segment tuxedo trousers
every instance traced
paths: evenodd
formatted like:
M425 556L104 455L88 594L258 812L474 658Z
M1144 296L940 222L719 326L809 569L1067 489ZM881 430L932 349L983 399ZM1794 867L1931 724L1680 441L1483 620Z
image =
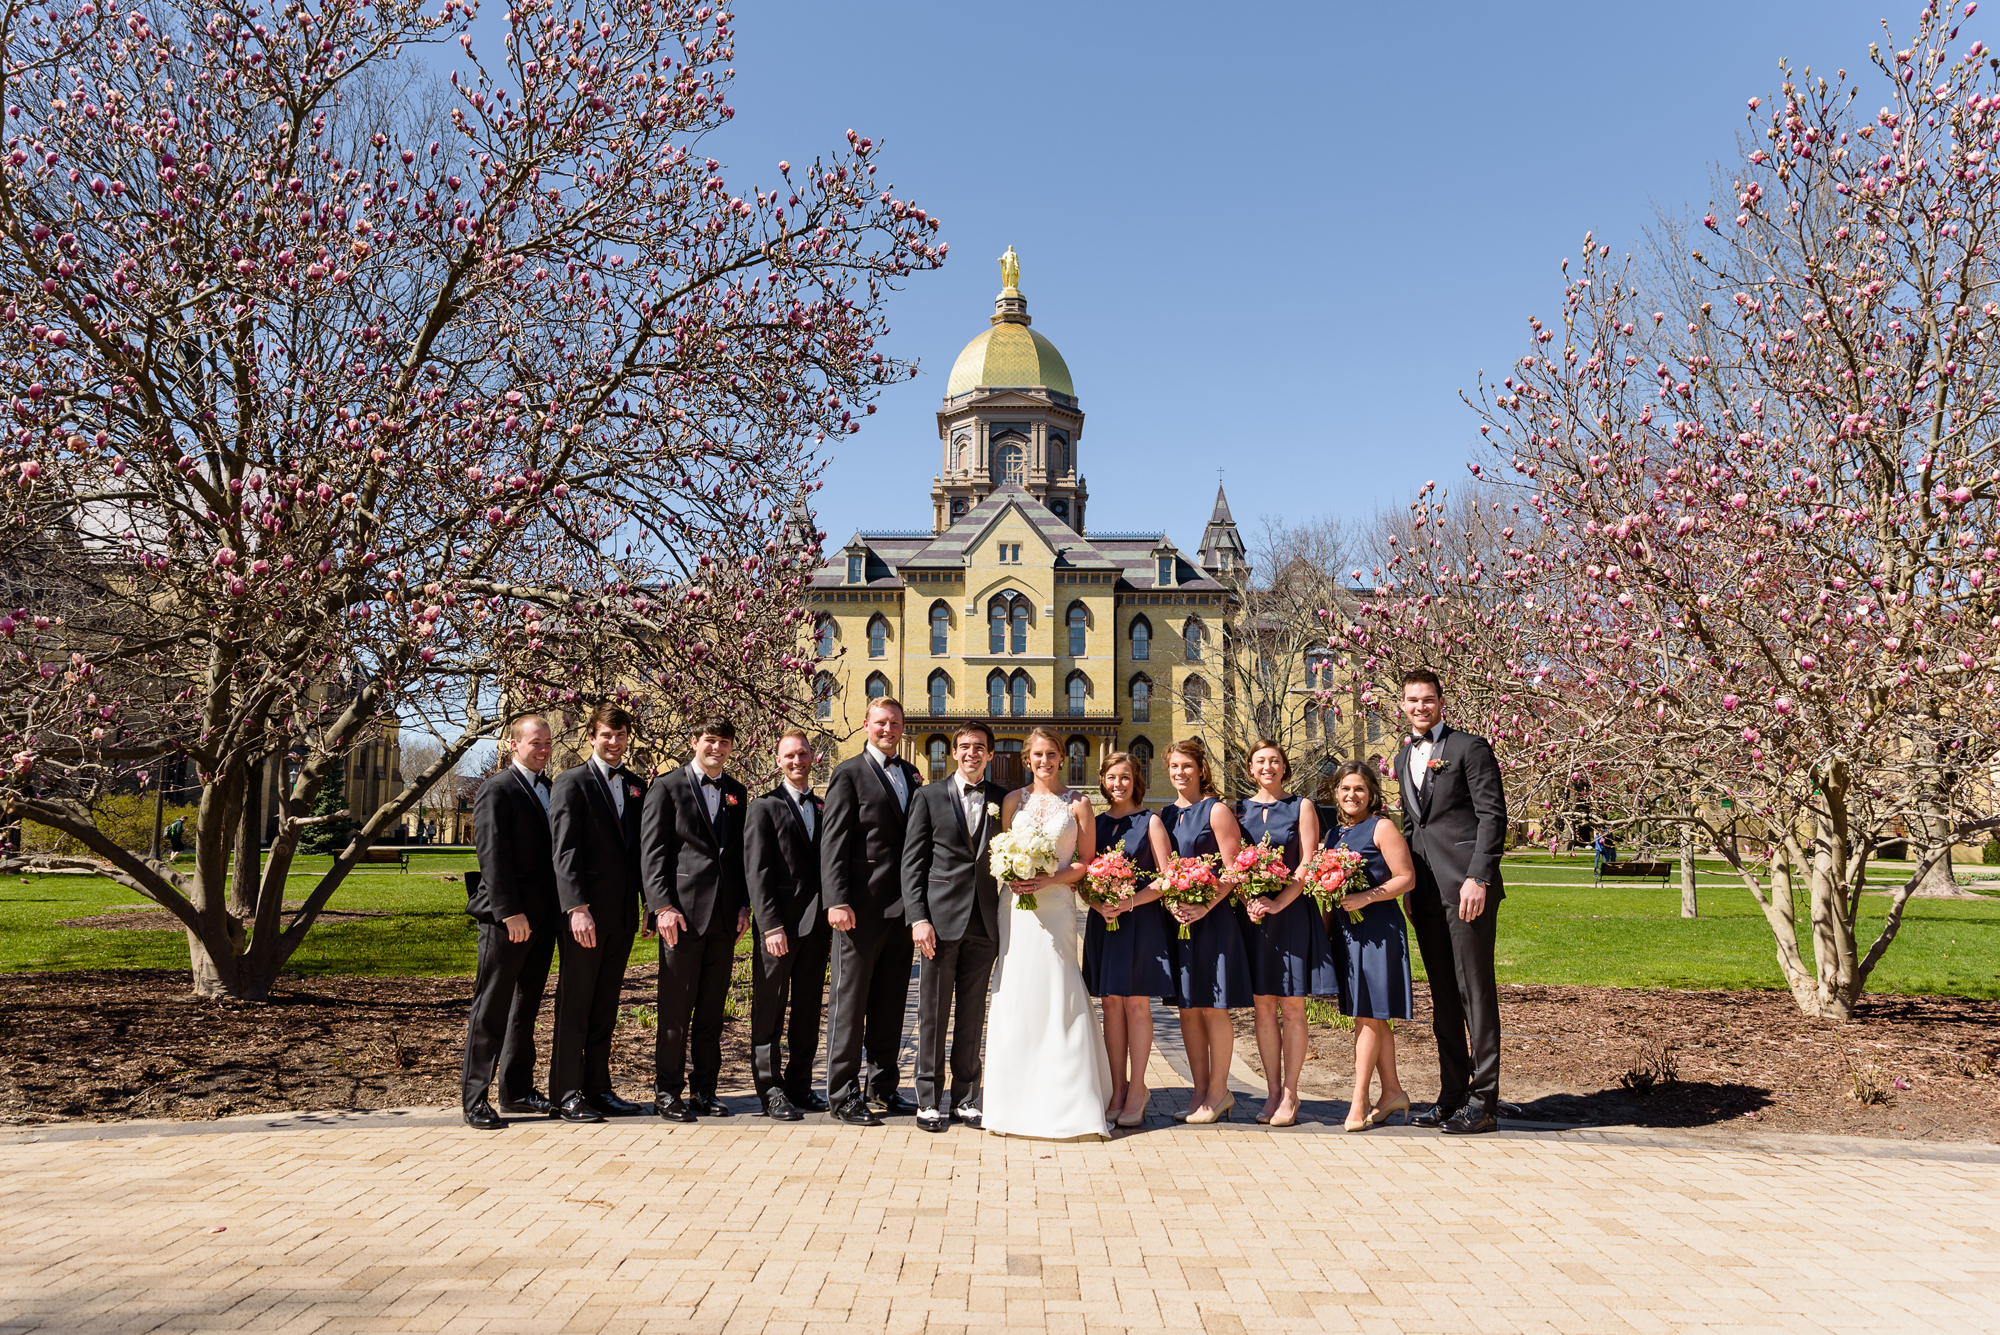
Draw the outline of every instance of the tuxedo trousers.
M752 1063L755 1086L760 1096L777 1087L793 1097L811 1092L831 949L831 929L819 922L812 933L801 938L787 933L788 952L778 957L766 952L761 929L755 928L751 1012Z
M610 1053L625 972L636 933L629 924L596 924L597 947L584 947L576 942L565 919L556 936L559 967L556 992L549 1095L557 1104L573 1093L596 1095L614 1092L610 1072Z
M690 1085L695 1094L715 1096L721 1068L721 1041L736 938L732 913L727 924L718 920L706 933L683 928L671 947L661 938L656 1027L655 1091L669 1097L679 1097Z
M478 929L477 966L466 1040L462 1078L462 1103L468 1109L497 1082L497 1102L515 1102L535 1088L535 1055L533 1031L546 988L555 948L555 934L545 930L535 930L525 942L511 942L505 925L481 922Z
M828 1023L828 1099L835 1107L864 1093L886 1098L898 1092L899 1062L913 948L908 929L899 917L864 921L848 932L834 931L831 946L831 981Z
M947 1025L950 1029L949 1060L951 1107L954 1111L978 1106L983 1072L982 1055L988 997L999 944L980 932L952 941L937 941L932 958L919 960L919 1003L915 1087L919 1109L942 1109L939 1097L947 1060Z
M1429 983L1440 1069L1439 1105L1448 1109L1475 1101L1492 1110L1497 1104L1500 1055L1500 1030L1494 962L1499 901L1491 898L1477 919L1466 923L1420 875L1418 887L1405 898Z

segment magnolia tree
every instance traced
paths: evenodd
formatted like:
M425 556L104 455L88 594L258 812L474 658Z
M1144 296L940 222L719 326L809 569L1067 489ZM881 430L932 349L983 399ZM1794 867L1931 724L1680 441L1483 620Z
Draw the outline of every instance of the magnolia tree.
M1644 266L1616 262L1591 239L1567 276L1558 320L1531 323L1534 348L1482 394L1487 448L1472 470L1517 492L1500 513L1508 545L1497 569L1468 564L1454 511L1429 492L1417 502L1429 539L1391 564L1353 642L1359 667L1377 682L1418 659L1443 667L1458 714L1494 735L1533 806L1679 824L1731 862L1770 923L1783 976L1806 1013L1846 1018L1893 940L1923 870L2000 820L1991 779L2000 619L1992 590L2000 477L2000 301L1989 247L2000 243L1993 155L2000 150L2000 67L1977 41L1961 46L1949 13L1927 10L1905 50L1871 51L1866 113L1862 80L1783 80L1775 99L1749 101L1754 141L1697 245L1664 241ZM1869 858L1880 840L1909 836L1920 870L1891 895L1880 931L1863 941L1857 923Z
M58 555L64 579L38 581L0 616L0 821L27 819L74 836L90 853L60 863L103 873L170 909L188 930L198 992L260 999L358 856L516 714L626 698L665 739L693 714L723 708L758 734L804 697L798 593L816 560L817 536L787 515L814 485L816 446L857 429L879 387L910 372L874 350L890 285L943 259L934 220L878 180L874 144L857 136L810 169L777 162L761 186L732 188L701 141L726 120L734 36L729 13L680 0L516 1L484 56L458 0L426 14L408 0L271 5L65 0L0 13L7 125L0 179L0 352L8 377L0 542ZM293 910L282 894L319 791L357 746L396 722L436 734L430 763L376 810L349 812L355 833ZM190 860L169 866L117 845L89 819L97 794L144 784L164 760L189 758L202 789ZM225 876L258 874L257 792L272 760L283 779L249 925L226 911Z

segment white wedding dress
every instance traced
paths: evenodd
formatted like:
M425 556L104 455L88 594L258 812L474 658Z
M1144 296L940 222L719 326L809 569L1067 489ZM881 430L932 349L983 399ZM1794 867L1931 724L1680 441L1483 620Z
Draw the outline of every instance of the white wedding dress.
M990 999L983 1087L983 1127L1005 1135L1060 1139L1106 1134L1105 1108L1111 1093L1111 1074L1099 1023L1081 975L1077 901L1068 886L1038 890L1036 911L1020 910L1014 897L1003 892L998 955ZM1029 794L1015 814L1014 827L1037 824L1055 844L1059 869L1073 862L1079 830L1069 804L1079 796L1072 791L1060 797Z

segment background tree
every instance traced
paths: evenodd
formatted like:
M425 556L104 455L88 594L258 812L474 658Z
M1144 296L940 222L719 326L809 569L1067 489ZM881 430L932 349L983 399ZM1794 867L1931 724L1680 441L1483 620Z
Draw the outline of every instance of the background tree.
M2000 67L1977 40L1962 48L1950 12L1927 9L1907 49L1871 52L1873 116L1859 112L1860 83L1783 77L1777 98L1749 101L1754 146L1727 179L1731 203L1702 219L1714 236L1685 247L1668 231L1641 263L1615 263L1591 238L1566 280L1559 320L1529 322L1535 345L1480 401L1490 446L1472 470L1512 486L1504 569L1470 567L1445 543L1404 555L1358 637L1377 681L1413 658L1432 657L1450 673L1456 708L1504 742L1512 776L1553 814L1660 811L1663 794L1687 799L1663 814L1730 861L1767 918L1785 981L1808 1014L1849 1016L1926 869L1996 822L1983 739L1994 735L1996 505L2000 311L1988 249L2000 236L1991 154L2000 144ZM1868 863L1879 841L1908 836L1920 869L1891 895L1881 931L1864 947L1857 928ZM1459 595L1498 585L1505 598Z
M261 998L356 859L516 712L626 698L669 737L694 713L727 706L753 735L770 729L802 693L798 595L814 560L785 511L814 486L818 445L856 430L879 387L911 371L873 350L892 283L942 260L935 219L894 196L863 137L804 170L776 163L761 186L732 189L701 141L727 119L734 37L729 12L679 0L519 1L497 20L491 61L475 53L470 6L451 0L428 16L411 0L250 5L100 0L0 8L7 134L0 166L0 355L11 390L0 448L5 543L71 542L95 595L74 608L26 595L0 619L0 822L23 816L72 836L89 850L60 864L100 872L170 909L187 929L198 992ZM438 757L388 803L355 815L353 836L288 917L281 892L320 793L358 742L394 718L443 739ZM89 823L92 797L175 755L189 758L202 786L191 857L171 867L115 845ZM245 793L272 756L294 758L249 932L227 910L230 866L255 868ZM465 53L440 83L424 48L455 41Z

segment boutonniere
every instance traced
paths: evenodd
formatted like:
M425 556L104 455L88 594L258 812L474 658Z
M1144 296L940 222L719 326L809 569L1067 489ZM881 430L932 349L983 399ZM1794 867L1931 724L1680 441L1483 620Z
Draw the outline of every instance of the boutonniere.
M739 800L735 794L730 794L725 794L723 800L725 805L731 807L738 806Z
M1434 774L1446 771L1449 767L1449 761L1441 756L1433 756L1426 764L1427 771Z
M1001 814L1001 809L999 805L994 803L989 802L986 807L986 814L988 818L998 818Z
M639 800L643 795L641 789L637 784L627 784L628 797Z

